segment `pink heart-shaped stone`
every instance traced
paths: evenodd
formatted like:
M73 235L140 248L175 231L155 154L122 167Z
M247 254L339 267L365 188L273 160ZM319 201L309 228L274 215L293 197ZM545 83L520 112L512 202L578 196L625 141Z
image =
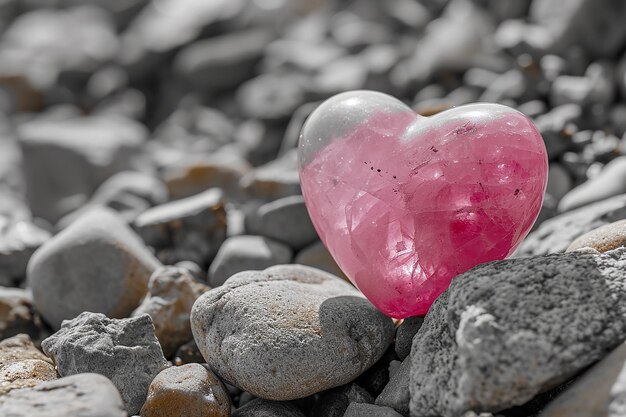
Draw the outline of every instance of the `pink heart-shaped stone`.
M530 230L540 210L547 182L548 160L542 137L530 120L520 112L498 104L473 104L451 109L428 118L419 116L397 99L381 93L365 91L355 91L334 96L319 106L310 116L302 130L299 145L299 168L302 191L312 220L322 240L344 272L372 303L387 315L398 318L424 314L455 276L481 263L505 258L513 251Z

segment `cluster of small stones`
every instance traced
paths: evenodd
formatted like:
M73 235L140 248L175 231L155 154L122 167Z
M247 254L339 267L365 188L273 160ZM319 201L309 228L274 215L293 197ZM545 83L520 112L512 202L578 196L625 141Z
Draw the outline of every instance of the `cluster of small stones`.
M626 3L609 0L396 0L320 1L203 0L5 0L0 8L0 415L17 417L324 416L487 417L626 416L626 68ZM550 159L550 180L538 225L510 259L481 265L456 278L425 316L396 322L377 311L345 278L316 235L300 194L295 148L302 123L319 102L337 92L363 88L383 91L404 100L423 116L475 100L497 102L517 108L533 119L543 135Z

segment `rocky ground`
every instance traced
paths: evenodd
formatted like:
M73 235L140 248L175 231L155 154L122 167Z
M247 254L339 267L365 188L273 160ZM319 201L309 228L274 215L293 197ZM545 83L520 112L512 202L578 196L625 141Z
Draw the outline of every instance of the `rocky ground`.
M487 417L626 416L626 270L626 11L625 2L608 0L312 0L4 0L0 4L0 415L17 417L228 416L336 416ZM300 193L295 148L302 123L321 100L341 91L364 88L385 91L409 103L420 115L431 115L455 105L478 101L505 103L532 117L542 134L550 157L550 180L539 221L511 259L481 265L458 277L426 315L396 322L380 313L351 286L318 239Z

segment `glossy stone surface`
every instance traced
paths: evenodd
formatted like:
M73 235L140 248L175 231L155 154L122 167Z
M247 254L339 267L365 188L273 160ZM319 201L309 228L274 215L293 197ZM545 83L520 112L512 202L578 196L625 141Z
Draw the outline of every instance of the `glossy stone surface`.
M540 210L547 181L548 165L546 150L541 135L526 116L508 107L494 104L474 104L458 107L427 118L418 115L398 100L384 94L366 91L357 91L336 95L319 106L303 127L299 145L299 168L302 190L310 215L319 235L344 272L374 305L387 315L402 318L426 313L433 302L449 285L454 277L478 264L507 257L528 233Z

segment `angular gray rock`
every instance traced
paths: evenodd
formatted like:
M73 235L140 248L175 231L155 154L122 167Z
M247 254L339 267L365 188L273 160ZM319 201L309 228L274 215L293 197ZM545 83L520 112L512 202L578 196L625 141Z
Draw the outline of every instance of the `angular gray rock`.
M254 399L236 410L232 413L232 417L306 417L297 407L290 403L282 402L269 401L262 399Z
M118 172L132 168L134 159L147 135L144 127L131 120L113 116L93 116L66 120L49 120L44 118L24 124L17 130L24 157L24 167L29 205L35 215L54 222L86 201L88 197L105 179Z
M257 212L252 214L247 220L247 231L251 234L259 235L270 238L287 245L296 250L300 249L318 239L317 233L312 223L302 196L291 196L276 200L260 206Z
M381 313L354 288L336 276L312 268L295 265L279 265L260 271L246 271L231 277L225 284L206 293L197 300L192 310L191 321L194 337L203 355L214 371L225 381L259 397L274 400L287 400L301 398L352 381L381 357L393 339L394 328L392 320Z
M626 193L618 196L594 203L559 215L545 221L534 231L528 235L515 252L513 256L527 256L561 252L565 251L570 244L578 237L585 233L604 225L626 218Z
M125 319L109 319L104 314L85 312L74 319L64 322L60 330L42 342L42 347L45 353L53 358L60 375L66 376L88 372L99 373L110 379L120 392L126 409L130 415L137 414L145 401L149 385L157 374L168 366L156 336L151 318L147 315Z
M429 311L422 327L414 339L410 359L410 410L413 417L441 416L448 417L458 416L467 411L482 411L495 412L525 403L536 395L559 385L604 356L613 348L626 339L626 281L623 266L626 261L626 248L621 248L603 254L576 252L493 262L481 265L457 277Z
M27 265L30 258L35 251L37 249L51 237L50 233L29 221L24 220L12 221L0 216L0 285L9 286L14 286L18 283L25 277Z
M83 373L41 383L34 388L15 390L4 396L0 396L0 415L15 417L66 417L70 416L91 417L127 417L120 395L115 386L104 376L93 373Z
M141 240L117 215L109 209L98 208L88 212L44 244L34 253L29 262L27 272L27 286L32 290L35 307L46 321L55 329L59 328L63 320L73 318L85 311L99 312L115 318L127 317L139 304L147 292L148 279L156 267L160 265Z
M292 256L292 252L290 248L283 244L261 236L241 235L243 236L234 236L227 239L220 248L209 269L209 284L213 287L217 287L221 285L228 279L236 273L248 270L262 270L271 266L281 264L285 264L291 262Z
M626 344L622 344L601 361L589 370L569 388L543 410L539 417L558 417L562 416L575 417L616 417L626 415Z
M184 260L188 260L201 264L211 260L226 237L226 216L222 191L214 188L191 197L174 201L149 209L137 217L134 222L134 226L137 232L147 244L156 248L158 257L164 262L170 264Z

